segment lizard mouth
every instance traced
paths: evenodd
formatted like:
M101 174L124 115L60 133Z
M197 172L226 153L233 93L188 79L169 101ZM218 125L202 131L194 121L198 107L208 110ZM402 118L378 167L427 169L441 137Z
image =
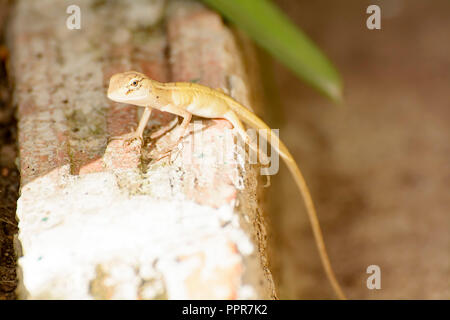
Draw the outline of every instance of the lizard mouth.
M140 95L132 96L126 96L124 97L123 95L112 92L108 92L107 97L108 95L108 98L114 101L119 102L127 103L133 101L138 101L143 99L145 97L143 96L138 96Z

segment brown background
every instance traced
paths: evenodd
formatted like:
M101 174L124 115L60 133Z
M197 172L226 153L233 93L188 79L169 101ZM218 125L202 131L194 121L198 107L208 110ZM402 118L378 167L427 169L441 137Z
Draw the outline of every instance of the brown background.
M280 133L298 161L310 185L318 210L330 256L340 281L350 298L401 299L448 299L450 278L450 199L449 195L450 179L450 3L446 1L374 1L338 1L278 0L278 4L328 55L343 75L346 106L336 107L304 85L283 67L276 65L276 81L279 86L284 121ZM271 216L274 227L275 276L279 284L280 297L288 299L334 297L321 266L303 206L287 170L283 168L280 179L276 179L269 193L270 199L275 199ZM381 6L382 29L371 31L366 28L366 9L371 3ZM381 267L381 290L368 290L366 286L366 267L373 264Z

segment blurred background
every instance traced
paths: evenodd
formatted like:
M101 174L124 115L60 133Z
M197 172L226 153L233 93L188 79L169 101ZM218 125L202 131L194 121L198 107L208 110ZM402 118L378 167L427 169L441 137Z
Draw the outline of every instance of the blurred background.
M353 299L450 299L450 11L450 1L392 0L385 1L277 0L277 4L308 34L333 62L343 77L345 90L345 106L335 106L306 86L283 67L275 63L275 76L282 108L280 135L293 152L312 190L332 263L345 292ZM272 204L271 216L274 232L275 277L279 285L280 297L289 299L333 297L320 263L306 214L299 214L302 205L287 169L283 168L281 178L274 181L269 193ZM366 9L372 3L381 7L381 30L367 30L366 25ZM367 278L366 267L377 264L381 270L381 290L369 290L366 285Z

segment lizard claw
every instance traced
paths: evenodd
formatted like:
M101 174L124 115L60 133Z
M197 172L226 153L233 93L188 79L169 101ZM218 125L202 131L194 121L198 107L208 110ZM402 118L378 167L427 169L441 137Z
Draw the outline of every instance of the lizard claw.
M169 151L164 151L158 152L153 155L153 159L157 161L161 160L161 159L166 157L170 155L171 151L171 150Z
M173 150L175 149L178 144L179 143L171 143L170 145L159 151L157 151L152 154L152 158L156 160L159 160L170 155Z

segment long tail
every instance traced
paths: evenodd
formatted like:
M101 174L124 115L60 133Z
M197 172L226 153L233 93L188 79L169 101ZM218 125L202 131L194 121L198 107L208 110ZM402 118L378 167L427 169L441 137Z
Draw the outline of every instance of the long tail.
M346 299L345 295L342 290L337 280L331 265L326 249L320 225L312 198L309 189L301 172L294 159L287 148L277 135L273 134L270 128L259 118L250 111L238 103L233 101L235 103L230 103L231 108L235 111L246 124L258 129L267 129L269 133L268 138L268 142L277 141L278 143L278 149L275 144L274 146L285 162L289 169L303 197L311 225L322 263L328 278L335 292L339 299Z

